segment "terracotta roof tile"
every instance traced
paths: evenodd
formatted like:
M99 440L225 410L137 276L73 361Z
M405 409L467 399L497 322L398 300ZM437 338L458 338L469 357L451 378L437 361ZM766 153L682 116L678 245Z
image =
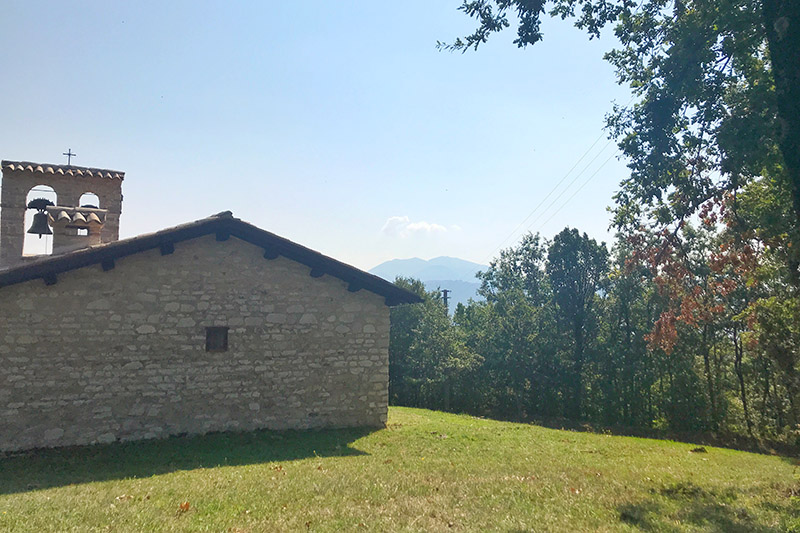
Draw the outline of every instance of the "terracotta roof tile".
M67 175L71 176L94 177L112 179L124 180L124 172L114 170L83 167L68 165L55 165L21 161L9 161L3 160L1 164L3 170L20 171L26 171L34 173Z
M49 215L52 223L62 223L67 224L74 223L87 224L91 223L102 224L108 210L92 208L79 208L71 207L51 206L46 209Z

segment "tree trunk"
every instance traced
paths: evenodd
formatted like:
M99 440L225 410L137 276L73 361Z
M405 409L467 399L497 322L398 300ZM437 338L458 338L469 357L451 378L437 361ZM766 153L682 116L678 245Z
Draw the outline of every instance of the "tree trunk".
M790 371L786 373L785 386L789 402L788 424L792 427L794 427L800 423L800 415L798 415L797 396L798 396L797 375L791 368Z
M776 380L773 380L772 385L772 400L776 410L776 427L778 432L782 431L785 425L785 423L781 401L780 393L778 389L778 384Z
M708 336L708 324L703 327L701 351L704 359L704 363L710 406L710 416L713 430L717 432L717 414L716 399L713 375L710 358L710 350Z
M443 396L444 410L448 412L451 410L451 405L452 383L451 378L447 377L444 381L443 386Z
M768 407L769 403L770 389L769 372L767 366L768 363L766 359L762 358L763 364L763 369L764 387L763 391L762 402L761 419L763 424L767 417Z
M749 412L747 397L742 365L743 353L744 348L738 331L738 327L734 324L733 331L734 355L734 367L738 379L741 399L748 433L749 437L754 437L752 423Z
M584 352L583 321L577 319L574 326L575 344L573 366L574 376L572 405L571 412L571 418L576 419L580 419L582 415L583 397L583 385L582 380Z
M625 347L623 359L623 378L625 385L626 392L623 404L623 416L625 424L632 424L632 420L633 416L631 406L634 400L634 376L632 360L633 343L632 340L632 331L629 302L625 301L623 304L623 315L625 326Z
M784 167L790 186L795 216L795 231L794 240L795 250L800 244L800 206L800 3L796 0L762 0L762 16L766 33L777 99L777 112L780 129L779 145L784 161ZM795 288L800 290L800 252L794 251L791 255L790 264L790 275Z

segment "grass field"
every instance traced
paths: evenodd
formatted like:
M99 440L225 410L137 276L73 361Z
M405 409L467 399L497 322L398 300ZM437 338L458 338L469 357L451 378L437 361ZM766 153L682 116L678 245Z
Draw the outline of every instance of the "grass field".
M703 453L690 444L556 430L413 409L391 408L388 427L378 431L348 430L226 434L46 451L0 458L0 531L205 531L228 532L294 531L676 531L751 532L800 531L800 472L791 459L707 447Z

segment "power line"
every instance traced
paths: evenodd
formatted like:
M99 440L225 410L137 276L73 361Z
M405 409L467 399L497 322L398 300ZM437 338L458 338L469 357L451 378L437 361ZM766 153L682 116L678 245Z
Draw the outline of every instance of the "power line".
M591 151L599 141L606 135L602 132L600 135L567 172L556 184L550 191L517 227L497 246L493 250L482 262L484 262L491 257L530 219L543 204L560 186L569 176L572 172Z
M537 231L541 231L546 224L553 218L585 187L614 156L613 152L589 177L565 202L547 219L542 223L540 227Z
M544 203L561 185L569 176L572 172L591 151L604 136L604 131L581 156L570 169L556 184L528 215L499 245L494 248L492 252L485 257L482 262L485 262L492 258L497 251L522 227L538 210ZM609 140L584 168L546 208L544 212L547 212L555 203L577 180L606 149L613 141ZM590 179L613 157L613 153L595 172L589 179ZM622 109L627 109L636 97L635 93ZM560 211L577 193L577 191L555 212ZM543 212L531 222L527 227L531 226L542 216ZM588 182L587 181L578 190L582 189ZM546 220L549 221L556 213ZM638 11L641 4L634 11Z
M612 141L609 141L592 159L570 182L565 189L560 192L547 207L547 208L538 215L528 226L528 229L547 212L569 189L589 168L606 149L611 145Z

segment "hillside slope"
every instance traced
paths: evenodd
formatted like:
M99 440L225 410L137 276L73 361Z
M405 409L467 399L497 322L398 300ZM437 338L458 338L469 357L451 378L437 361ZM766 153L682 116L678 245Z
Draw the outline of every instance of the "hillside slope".
M0 531L532 531L696 531L757 532L790 531L800 527L800 484L795 466L787 459L709 447L699 452L690 444L563 431L414 409L391 408L388 428L379 431L341 430L306 432L252 432L36 452L0 458Z

